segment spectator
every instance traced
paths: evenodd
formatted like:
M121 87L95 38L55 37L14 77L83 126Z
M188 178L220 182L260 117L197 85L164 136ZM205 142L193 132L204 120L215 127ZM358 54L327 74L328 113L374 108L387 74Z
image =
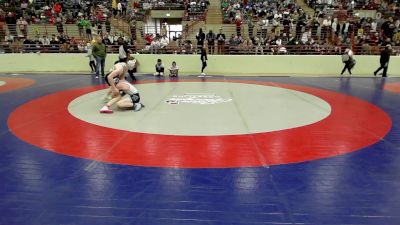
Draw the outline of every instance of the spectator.
M207 41L208 45L208 54L214 54L215 46L215 42L216 36L211 29L208 34L206 36Z
M391 17L389 17L387 21L386 21L382 24L381 28L383 32L384 37L382 38L388 38L392 39L392 38L394 34L394 32L395 26L393 22L393 18Z
M86 32L86 36L88 40L92 40L93 36L92 38L92 26L91 24L87 19L85 24Z
M104 78L104 69L106 56L106 52L107 48L103 42L102 43L102 38L99 36L98 35L96 42L95 44L94 42L92 49L92 53L96 60L96 78L98 78L101 69L101 74Z
M111 25L110 18L107 18L106 22L105 20L105 25L107 34L109 34L111 31Z
M12 53L22 53L23 47L23 46L20 40L18 38L16 39L13 41L12 41L11 45L11 49Z
M84 18L81 18L78 22L77 24L79 32L80 37L83 37L84 35L84 29L85 23L84 25L85 21Z
M243 41L239 46L240 53L249 54L250 54L250 52L252 48L252 44L250 39L247 39Z
M112 44L109 38L111 36L107 34L105 35L104 35L103 39L103 43L107 46Z
M120 0L117 5L118 14L121 18L122 17L123 9L122 8L122 4Z
M60 48L59 52L60 50L60 53L65 53L69 52L69 47L70 47L68 42L65 42L61 44Z
M235 53L237 50L238 45L239 47L240 41L237 36L234 35L236 34L232 34L230 39L229 40L229 47L230 53Z
M166 49L169 44L169 40L166 35L164 37L163 35L160 39L160 48L164 50L162 51L166 51Z
M378 72L382 69L383 69L383 72L382 77L387 77L387 71L390 58L391 51L392 49L391 45L386 45L384 50L381 51L380 58L380 67L375 71L374 72L374 76L376 76Z
M193 46L191 41L190 40L186 40L188 41L185 41L184 48L183 52L187 54L192 54L193 52Z
M58 2L56 2L53 7L53 9L56 14L60 14L62 10L62 7L60 3Z
M254 26L252 19L250 18L248 21L248 32L249 38L253 38L253 34Z
M197 44L198 52L201 52L201 49L204 45L205 35L202 30L202 28L200 28L198 34L196 36Z
M237 18L235 21L236 27L236 34L237 36L241 35L241 26L242 22L240 18L241 17ZM238 11L240 12L239 9Z
M255 46L255 53L257 56L258 52L259 50L262 56L264 53L264 42L263 38L259 35L258 35L254 38L253 42Z
M268 22L269 22L266 16L264 16L264 18L259 21L259 25L261 29L261 37L266 38L266 36L268 32Z
M224 33L222 33L222 27L217 35L217 39L218 53L220 54L224 54L225 48L225 42L226 38Z
M119 46L119 60L115 63L120 62L127 62L127 57L128 59L129 55L128 47L126 43L127 42L121 41L118 42Z
M56 19L56 27L59 34L63 33L64 32L63 23L62 19L59 17Z
M89 59L89 65L91 69L91 71L93 74L96 70L95 58L92 53L92 47L91 42L88 42L87 45L87 56ZM98 78L98 77L99 76L95 77Z
M17 22L17 27L18 25L19 29L24 37L26 38L27 37L28 29L27 31L28 27L28 24L26 20L22 17L21 16Z
M158 59L156 65L155 64L156 73L154 73L154 76L163 76L164 74L164 67L162 63L162 60L160 59Z
M48 37L46 36L44 36L38 40L44 45L45 46L46 46L50 45L50 41Z
M103 30L101 22L98 22L97 25L97 35L103 36Z
M16 29L16 21L17 23L16 19L15 14L11 12L9 12L5 18L5 21L8 27L8 29L11 35L15 37L18 36Z
M165 37L163 36L167 36L167 31L168 33L167 28L167 23L165 22L163 23L162 23L160 31L160 36Z
M150 53L153 54L157 54L159 49L161 48L160 38L158 37L157 37L151 42L150 49Z
M113 16L116 17L118 13L118 5L117 0L112 0L112 6Z
M171 67L169 69L170 73L169 76L172 77L177 77L178 75L179 67L177 66L175 61L173 61Z

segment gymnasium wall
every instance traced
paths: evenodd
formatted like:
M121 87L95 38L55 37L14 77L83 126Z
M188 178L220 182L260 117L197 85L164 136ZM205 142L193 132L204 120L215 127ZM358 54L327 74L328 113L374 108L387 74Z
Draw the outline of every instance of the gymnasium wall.
M290 55L266 55L262 56L258 55L231 55L227 56L215 55L209 55L208 66L205 72L209 74L242 75L256 75L277 76L281 75L296 76L335 76L339 74L343 66L340 56L329 56L307 55L296 56ZM89 70L88 59L85 54L44 54L29 53L25 54L0 54L0 73L42 72L82 72L87 73ZM162 59L165 66L169 67L174 60L180 68L181 75L186 74L199 74L201 69L200 55L139 55L135 55L139 62L138 73L153 73L155 63L158 58ZM357 64L352 74L364 76L371 76L373 72L379 65L379 56L356 56ZM392 56L391 59L388 72L389 76L400 76L400 56ZM106 62L106 70L108 70L117 59L117 55L112 55L108 54Z

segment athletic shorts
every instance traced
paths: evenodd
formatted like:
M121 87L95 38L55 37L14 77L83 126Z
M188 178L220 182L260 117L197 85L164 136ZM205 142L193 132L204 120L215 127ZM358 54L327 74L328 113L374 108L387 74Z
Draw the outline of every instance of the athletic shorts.
M112 73L110 72L106 74L104 78L106 83L109 85L107 86L111 86L108 80L108 76ZM115 85L116 84L117 84L119 80L118 78L114 78Z

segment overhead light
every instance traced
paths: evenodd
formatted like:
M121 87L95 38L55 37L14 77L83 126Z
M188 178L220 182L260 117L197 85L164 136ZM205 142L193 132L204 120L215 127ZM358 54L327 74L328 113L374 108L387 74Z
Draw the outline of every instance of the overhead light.
M170 13L167 13L166 16L169 17L170 15Z

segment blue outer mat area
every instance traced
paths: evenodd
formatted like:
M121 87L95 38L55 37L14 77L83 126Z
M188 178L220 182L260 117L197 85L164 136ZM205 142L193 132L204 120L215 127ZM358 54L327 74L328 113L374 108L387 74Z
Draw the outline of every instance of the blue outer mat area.
M386 137L373 145L350 154L324 159L294 164L280 165L268 167L217 169L187 169L153 168L108 164L66 156L42 150L18 139L7 128L7 118L15 108L33 99L63 90L91 85L98 85L100 81L85 75L28 75L18 76L36 80L36 84L30 87L0 94L0 225L126 225L130 224L147 225L215 225L283 224L376 225L400 225L400 95L383 90L385 83L400 82L400 78L300 78L278 77L232 77L228 79L269 81L307 86L330 90L361 98L378 106L390 115L393 125ZM149 76L140 76L140 80L155 79Z

